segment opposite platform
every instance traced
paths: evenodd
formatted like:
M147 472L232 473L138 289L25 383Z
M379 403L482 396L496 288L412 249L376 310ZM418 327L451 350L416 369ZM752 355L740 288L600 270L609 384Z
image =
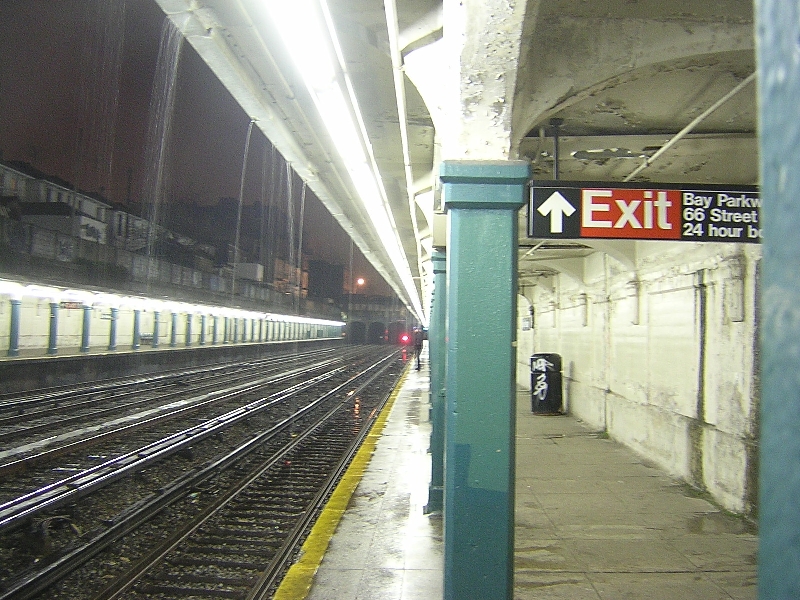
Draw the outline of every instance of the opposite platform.
M646 463L629 450L569 416L541 416L530 413L530 393L519 392L517 407L517 471L516 484L515 599L609 600L650 598L657 600L756 600L756 535L753 524L723 512L695 492ZM306 596L311 600L434 600L442 597L443 580L442 515L424 515L430 475L428 400L429 383L427 368L420 371L410 370L403 379L373 454L321 561ZM303 598L307 591L284 597Z

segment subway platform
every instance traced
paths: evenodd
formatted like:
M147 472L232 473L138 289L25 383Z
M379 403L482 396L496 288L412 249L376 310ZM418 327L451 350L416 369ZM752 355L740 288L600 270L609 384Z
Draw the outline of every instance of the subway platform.
M574 417L532 415L529 393L520 391L517 402L516 467L515 599L612 600L649 598L655 600L755 600L757 535L753 523L724 512L682 483L675 481L621 445L588 428ZM430 474L428 402L429 380L426 366L419 372L410 367L370 441L320 518L299 559L285 579L275 598L301 600L435 600L443 596L442 514L424 514Z

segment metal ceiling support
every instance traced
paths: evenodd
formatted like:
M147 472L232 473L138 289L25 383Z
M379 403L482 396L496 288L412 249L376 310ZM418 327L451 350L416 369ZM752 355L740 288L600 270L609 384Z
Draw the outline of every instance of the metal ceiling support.
M554 130L553 134L554 140L554 153L553 176L554 180L559 180L559 169L560 151L559 147L560 135L560 128L563 123L563 119L559 118L550 118L550 124Z
M414 189L414 180L410 156L405 84L405 76L403 71L399 28L396 4L395 0L385 0L384 4L392 65L392 71L400 131L406 186L406 192L416 246L418 261L418 270L420 274L424 273L422 239L416 213L416 201ZM420 280L418 292L421 298L427 297L425 280ZM427 322L425 315L421 314L417 316L423 323ZM428 307L422 306L423 313Z
M667 151L670 148L686 135L691 132L694 128L711 114L755 80L756 74L757 73L753 72L730 91L711 106L700 114L643 163L622 180L625 182L632 180L635 176L648 167Z
M797 265L800 261L800 214L797 209L797 199L800 194L800 145L796 142L800 136L800 112L797 101L800 94L800 71L797 67L800 32L800 5L780 0L756 0L758 44L760 157L762 180L764 246L761 321L761 377L760 422L758 590L760 600L800 598L800 501L800 381L797 376L800 347L800 285L797 274Z

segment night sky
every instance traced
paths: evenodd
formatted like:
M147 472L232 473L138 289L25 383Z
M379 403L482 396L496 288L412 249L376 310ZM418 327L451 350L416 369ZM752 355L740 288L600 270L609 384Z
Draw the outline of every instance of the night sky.
M2 159L24 161L46 173L57 176L84 191L100 193L110 201L135 206L149 195L144 183L148 119L164 15L153 0L0 0L0 149ZM171 136L168 140L167 187L163 196L167 212L171 203L216 204L220 198L238 198L243 155L249 119L187 42L181 45ZM310 191L306 194L304 252L313 258L348 266L350 240ZM271 173L285 173L282 158L273 166L275 153L261 132L253 128L245 181L244 204L260 202L262 186L272 192L272 201L287 205L285 178L278 180ZM389 295L389 288L355 248L354 275L364 275L369 282L366 293ZM295 185L295 199L299 201L299 185Z

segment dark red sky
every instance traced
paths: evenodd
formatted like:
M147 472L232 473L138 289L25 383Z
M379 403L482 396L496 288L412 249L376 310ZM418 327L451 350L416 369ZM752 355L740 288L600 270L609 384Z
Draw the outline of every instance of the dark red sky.
M109 200L123 203L146 198L143 180L149 108L164 16L154 0L85 0L0 0L0 148L3 160L21 160L69 182L83 190L102 193ZM167 147L170 159L167 201L211 204L223 197L238 198L248 118L187 42L183 44L180 56L172 131ZM313 257L348 266L349 239L312 194L307 195L304 246ZM250 147L244 198L245 204L259 201L262 184L262 164L271 144L254 128ZM356 274L362 271L373 284L379 277L356 249L354 262ZM369 292L388 295L388 287L382 282ZM287 203L285 192L274 201Z

